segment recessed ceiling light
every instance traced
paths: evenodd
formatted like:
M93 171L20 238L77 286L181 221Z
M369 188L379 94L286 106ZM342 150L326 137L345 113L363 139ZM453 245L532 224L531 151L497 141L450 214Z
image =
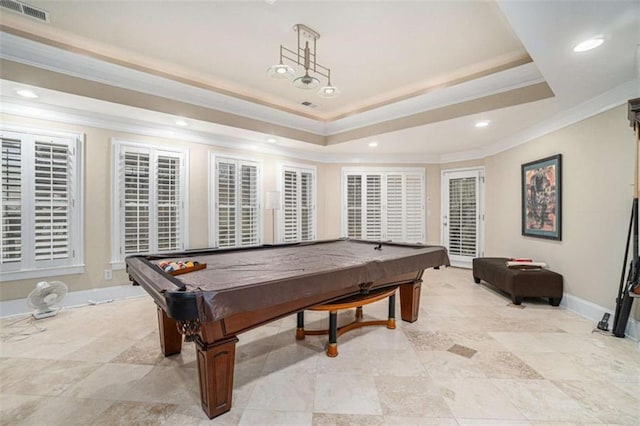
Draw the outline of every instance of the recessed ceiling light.
M266 139L266 142L271 143L275 143L278 141L275 138L271 137L270 137Z
M489 120L483 120L475 123L475 127L480 128L489 126L490 122Z
M21 96L26 98L35 99L33 98L38 98L38 95L31 91L32 90L24 89L18 89L20 90L16 90L16 93Z
M179 126L187 126L188 124L185 120L179 119L175 121L175 124Z
M602 36L597 36L592 38L591 38L584 41L575 46L573 49L574 52L584 52L595 48L603 44L604 40Z
M372 147L376 147L378 146L378 142L374 141L370 142L369 142L368 146L374 148Z

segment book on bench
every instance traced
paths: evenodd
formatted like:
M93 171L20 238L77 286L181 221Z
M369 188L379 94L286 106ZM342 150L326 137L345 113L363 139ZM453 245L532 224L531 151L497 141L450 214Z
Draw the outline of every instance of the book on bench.
M522 261L513 261L509 260L511 261L507 261L507 267L509 268L526 269L539 269L546 268L547 266L545 262Z

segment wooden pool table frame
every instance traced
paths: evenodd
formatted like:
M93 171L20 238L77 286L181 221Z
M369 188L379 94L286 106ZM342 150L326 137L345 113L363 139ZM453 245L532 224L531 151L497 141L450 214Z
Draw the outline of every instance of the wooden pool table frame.
M238 341L237 335L259 326L309 308L361 292L363 288L370 289L398 286L400 290L401 318L407 322L415 322L418 318L423 268L418 271L404 273L369 283L364 283L345 289L331 291L247 312L236 313L217 320L200 323L195 341L202 408L210 419L231 410L235 359L235 348ZM157 284L162 280L168 280L175 284L174 277L169 278L158 267L144 268L139 262L152 265L146 258L136 258L136 262L127 261L130 278L135 284L142 286L156 300L161 350L165 356L180 354L182 346L182 336L178 329L178 321L174 318L180 316L175 313L175 307L167 307L166 288ZM431 265L437 268L441 265ZM167 312L173 313L170 317Z

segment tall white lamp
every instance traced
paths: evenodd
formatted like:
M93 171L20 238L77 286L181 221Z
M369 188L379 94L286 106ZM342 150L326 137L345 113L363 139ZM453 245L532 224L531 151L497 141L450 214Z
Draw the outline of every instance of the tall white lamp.
M281 196L281 192L276 190L266 192L266 209L271 210L272 212L272 243L276 245L276 211L282 208Z

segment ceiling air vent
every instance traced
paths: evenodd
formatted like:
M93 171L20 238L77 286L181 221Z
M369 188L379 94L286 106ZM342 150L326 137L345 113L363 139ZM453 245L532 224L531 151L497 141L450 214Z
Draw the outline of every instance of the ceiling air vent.
M18 1L12 0L0 0L0 7L16 12L28 17L42 21L46 22L50 22L49 13L43 10Z

